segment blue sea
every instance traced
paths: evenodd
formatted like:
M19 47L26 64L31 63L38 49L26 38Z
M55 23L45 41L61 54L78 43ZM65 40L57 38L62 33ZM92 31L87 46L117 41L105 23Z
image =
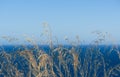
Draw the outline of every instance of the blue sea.
M39 50L40 50L44 51L42 52L49 55L48 56L52 57L54 64L56 67L53 66L53 70L54 70L57 77L60 77L59 74L57 74L60 72L62 73L63 77L68 77L68 76L72 77L76 76L79 77L93 77L94 75L95 69L94 71L96 65L100 63L102 64L98 65L98 69L96 69L96 77L103 77L105 76L104 69L107 71L108 71L112 68L113 68L110 75L107 76L114 77L120 77L120 46L108 45L101 45L97 46L93 45L86 45L78 46L74 47L70 45L65 45L61 46L62 55L66 56L64 58L65 61L69 60L66 62L67 67L66 65L68 72L69 70L69 75L67 74L65 70L66 70L62 64L60 65L61 69L60 70L58 66L60 61L59 61L57 56L59 55L57 51L51 52L55 49L56 49L60 46L55 46L51 49L48 45L38 45L38 48L35 47L31 45L22 46L22 45L4 45L0 47L0 63L6 64L7 63L9 64L9 61L6 61L6 60L2 53L4 53L12 55L12 56L17 53L20 52L27 50L33 52L34 55L38 55ZM14 61L10 61L12 64L13 65L17 64L17 66L15 66L18 70L22 71L24 75L22 76L24 77L28 76L27 74L29 70L30 72L29 65L27 63L28 61L19 55L14 55L17 57L12 57L12 59L8 59L8 60L12 60ZM72 54L69 54L68 52L73 49L74 48L75 53L79 54L78 55L78 59L81 64L79 65L78 66L77 71L75 76L74 69L74 66L72 64L73 61L68 61L71 60L73 60ZM0 64L0 70L2 70L2 73L0 73L0 77L11 76L7 74L8 70L7 71L4 69L10 69L6 67L2 67ZM83 70L84 74L83 76L82 76L80 72L80 71L82 72ZM23 66L22 62L26 62L25 66L24 64ZM32 74L31 72L31 76L34 77L36 77ZM105 66L104 66L102 62L103 62L104 60ZM59 72L58 71L57 69L59 69L59 71ZM86 67L85 65L86 63ZM52 77L51 75L50 77ZM52 52L52 55L51 53ZM90 60L92 61L89 61Z

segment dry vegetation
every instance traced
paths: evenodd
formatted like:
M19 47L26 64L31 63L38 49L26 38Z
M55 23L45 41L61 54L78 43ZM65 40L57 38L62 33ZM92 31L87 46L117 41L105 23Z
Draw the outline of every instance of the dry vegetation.
M33 45L31 50L27 46L24 46L23 44L22 49L18 48L14 51L16 52L6 52L2 46L1 45L0 56L0 77L120 77L120 50L118 45L118 47L113 45L114 46L100 46L99 43L104 42L102 41L106 38L100 33L98 33L100 38L97 38L97 40L95 40L93 45L87 46L81 46L72 44L69 48L69 46L67 47L60 45L53 46L52 39L51 40L51 32L47 31L49 32L45 31L48 33L46 34L50 36L49 39L48 43L49 45L49 49L47 50L42 49L39 45L35 44L36 43L32 40L28 39L26 40L31 43ZM68 40L67 37L66 40ZM46 23L45 26L46 28Z
M91 46L92 47L87 47L85 50L81 48L74 47L67 49L69 48L62 47L58 47L48 50L52 53L46 53L42 50L37 51L31 50L26 50L18 51L10 53L6 53L5 51L1 51L0 54L0 77L119 77L120 75L120 57L119 59L120 54L119 50L116 50L116 48L108 49L108 52L106 49L102 49L102 50L107 52L103 53L99 47ZM117 59L116 62L113 60ZM114 58L116 59L111 59Z

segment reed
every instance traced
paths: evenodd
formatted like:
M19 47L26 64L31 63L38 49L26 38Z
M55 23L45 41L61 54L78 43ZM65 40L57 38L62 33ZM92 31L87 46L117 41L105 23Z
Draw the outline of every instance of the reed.
M52 33L50 29L48 29L48 26L45 22L44 27L47 28L47 31L45 31L45 36L47 35L49 41L47 41L47 42L49 46L47 50L44 50L46 49L40 47L34 40L27 37L25 38L27 42L31 43L32 49L28 48L28 46L24 45L24 44L20 46L22 47L15 50L16 47L18 46L14 46L13 49L16 51L14 52L6 52L6 49L5 51L4 46L0 46L1 50L0 51L0 77L119 77L120 75L120 53L119 46L115 45L111 46L104 45L102 48L101 45L104 41L105 43L106 35L100 32L96 32L97 36L97 38L88 46L80 46L80 41L78 36L76 36L77 42L72 42L66 37L65 36L65 40L70 44L69 47L65 47L64 45L59 45L54 46L53 38L52 37ZM8 40L10 42L16 40L5 36L1 38ZM58 40L57 39L57 43L58 45Z

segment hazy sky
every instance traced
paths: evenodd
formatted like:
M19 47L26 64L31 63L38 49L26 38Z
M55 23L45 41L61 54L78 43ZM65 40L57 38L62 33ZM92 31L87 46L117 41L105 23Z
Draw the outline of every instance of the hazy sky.
M15 33L17 35L27 34L30 35L32 34L37 36L41 33L42 27L42 23L45 22L49 23L52 29L53 35L55 35L60 39L64 38L65 34L66 35L70 38L72 38L77 35L79 35L82 40L88 40L92 38L91 36L92 36L91 32L97 30L104 32L108 32L111 34L120 42L120 1L118 0L0 0L0 35L12 35L12 33Z

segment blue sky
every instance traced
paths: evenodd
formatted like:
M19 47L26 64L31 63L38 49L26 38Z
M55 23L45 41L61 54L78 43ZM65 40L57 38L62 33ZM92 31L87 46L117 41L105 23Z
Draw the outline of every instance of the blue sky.
M92 39L92 35L91 32L97 30L110 33L116 40L120 42L120 1L118 0L0 0L0 35L8 35L12 36L13 34L11 33L15 33L15 35L21 35L25 34L39 36L43 28L42 27L42 23L45 22L49 23L49 24L51 27L53 35L55 35L57 36L59 40L63 40L64 36L68 36L71 39L75 37L77 35L79 35L82 40L88 40Z

